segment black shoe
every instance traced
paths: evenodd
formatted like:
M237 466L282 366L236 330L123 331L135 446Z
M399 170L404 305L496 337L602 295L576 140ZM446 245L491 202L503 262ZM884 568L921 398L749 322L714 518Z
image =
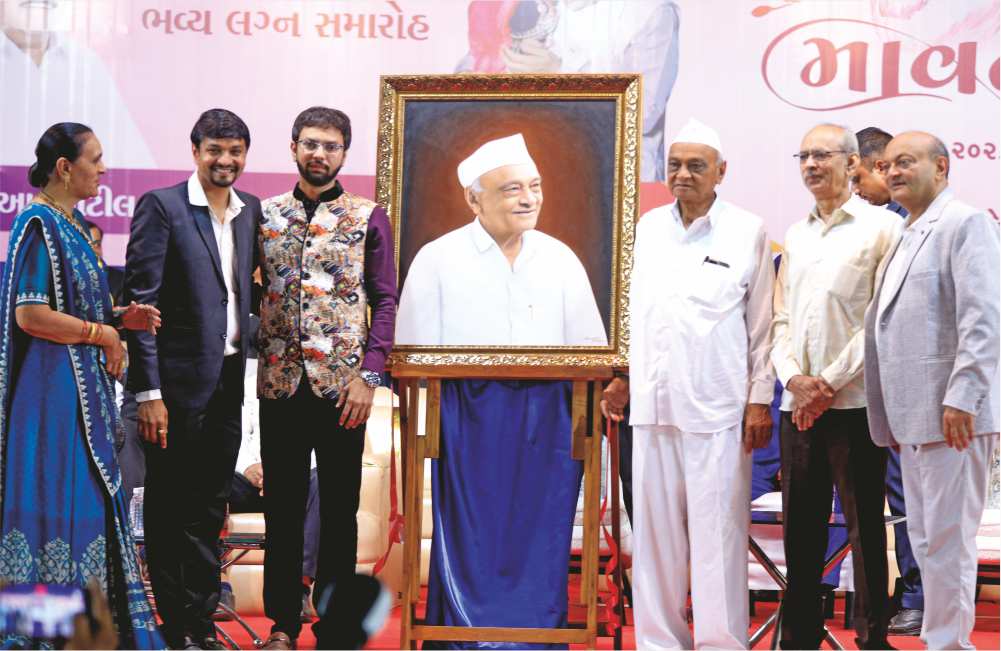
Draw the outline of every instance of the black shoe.
M199 648L206 650L224 650L227 648L215 637L206 637Z
M889 643L885 638L879 641L862 641L857 636L854 639L857 647L861 650L869 649L876 650L895 650L896 648L889 644Z
M185 635L180 645L175 648L186 650L201 650L203 647L195 639L190 636Z
M888 635L913 636L919 636L921 631L923 616L923 610L917 609L905 609L901 610L890 620L887 631Z

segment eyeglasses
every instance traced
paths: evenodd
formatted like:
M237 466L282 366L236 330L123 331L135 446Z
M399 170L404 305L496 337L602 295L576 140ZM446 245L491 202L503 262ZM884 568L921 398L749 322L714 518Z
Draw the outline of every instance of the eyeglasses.
M308 152L311 153L316 152L321 146L325 153L329 155L337 153L345 149L344 144L333 142L321 142L310 139L300 139L295 142L300 145Z
M807 162L812 157L816 162L821 163L830 160L834 154L846 154L850 152L843 150L811 150L809 151L801 151L793 155L801 164Z

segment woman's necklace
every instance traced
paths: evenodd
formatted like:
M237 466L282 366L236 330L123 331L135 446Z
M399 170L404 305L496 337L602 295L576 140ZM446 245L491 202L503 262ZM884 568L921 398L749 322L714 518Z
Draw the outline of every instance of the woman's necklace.
M40 196L36 198L39 202L53 209L65 219L73 228L79 232L94 251L96 256L97 251L93 241L90 235L79 222L73 214L69 213L44 190L40 190ZM103 266L103 262L97 254L99 266Z

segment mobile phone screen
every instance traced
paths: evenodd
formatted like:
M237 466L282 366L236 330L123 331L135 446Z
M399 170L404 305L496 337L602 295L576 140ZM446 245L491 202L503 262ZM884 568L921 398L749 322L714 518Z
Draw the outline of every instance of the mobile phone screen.
M23 636L35 640L53 640L70 638L73 633L75 616L85 612L85 599L82 587L70 586L44 584L7 585L0 590L0 637L7 635Z

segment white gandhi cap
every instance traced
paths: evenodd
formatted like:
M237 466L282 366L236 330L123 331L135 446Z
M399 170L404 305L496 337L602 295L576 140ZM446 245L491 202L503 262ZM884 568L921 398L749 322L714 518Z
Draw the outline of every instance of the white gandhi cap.
M720 160L723 160L723 152L719 136L715 130L694 118L689 119L671 142L672 145L676 143L690 143L706 145L716 150Z
M490 141L482 145L472 154L458 165L457 171L459 182L463 188L470 187L474 181L486 173L500 167L525 164L536 166L528 151L522 134L518 133L510 136Z

